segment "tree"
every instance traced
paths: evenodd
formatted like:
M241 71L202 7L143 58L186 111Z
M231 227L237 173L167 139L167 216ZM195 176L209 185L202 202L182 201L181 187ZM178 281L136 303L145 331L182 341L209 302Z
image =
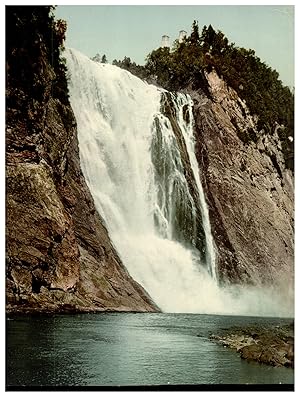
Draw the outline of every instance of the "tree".
M97 53L94 57L90 58L94 61L97 62L101 62L101 57L99 53Z
M166 88L170 89L169 84L170 79L171 75L170 73L173 69L171 65L172 65L172 58L169 47L161 47L151 52L146 59L146 63L145 67L148 75L155 78L159 84Z
M273 133L276 123L285 127L280 129L280 138L287 167L293 169L294 106L294 95L288 87L284 87L277 72L260 60L253 50L238 47L233 43L229 43L224 33L219 30L215 31L211 25L203 27L201 36L199 36L198 22L194 20L190 35L181 44L176 40L171 49L167 47L155 49L147 56L145 67L137 65L127 57L120 61L113 60L113 64L123 68L140 77L156 83L169 90L179 90L191 86L195 89L201 89L210 97L208 83L204 73L214 69L221 76L228 85L235 89L241 98L245 100L251 113L259 117L256 128L258 132L250 131L244 138L245 142L257 141L258 134Z
M125 69L129 70L131 65L131 61L130 57L127 57L125 56L122 62L123 65Z
M101 63L105 63L103 64L107 63L107 59L105 54L104 54L101 59Z
M193 45L199 45L200 43L200 38L199 34L198 21L194 20L192 26L192 31L190 37L190 43Z

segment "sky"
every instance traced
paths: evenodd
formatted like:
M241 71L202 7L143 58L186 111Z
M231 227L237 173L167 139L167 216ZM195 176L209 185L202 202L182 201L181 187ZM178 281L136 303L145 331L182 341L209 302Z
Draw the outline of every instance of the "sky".
M172 43L177 37L180 30L185 30L190 33L193 20L197 20L199 24L199 31L205 25L211 24L215 30L221 30L230 41L241 47L254 49L258 57L267 64L279 72L279 77L286 86L294 87L294 6L244 5L190 5L186 6L178 5L155 5L151 6L143 5L134 5L68 6L59 5L56 10L56 16L66 20L68 24L66 46L74 48L91 57L97 53L106 55L109 62L129 56L132 60L139 64L144 64L147 54L160 46L162 35L168 34Z

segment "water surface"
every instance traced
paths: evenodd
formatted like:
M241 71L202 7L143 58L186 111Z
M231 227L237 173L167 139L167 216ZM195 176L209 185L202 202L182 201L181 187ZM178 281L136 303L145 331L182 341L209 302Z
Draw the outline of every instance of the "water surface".
M231 326L246 326L252 324L270 325L274 324L287 323L287 319L189 314L135 313L107 313L99 314L40 316L9 316L7 323L7 386L104 386L190 385L213 384L274 384L295 382L293 369L271 367L241 360L239 354L208 339L209 334Z

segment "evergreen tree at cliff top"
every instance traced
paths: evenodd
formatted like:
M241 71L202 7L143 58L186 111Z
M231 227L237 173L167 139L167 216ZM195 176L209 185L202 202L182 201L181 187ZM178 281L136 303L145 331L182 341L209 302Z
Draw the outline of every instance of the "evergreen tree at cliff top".
M258 116L257 128L260 134L265 133L273 133L276 123L285 126L279 131L287 167L293 170L294 152L293 146L294 130L294 96L288 87L285 87L279 79L279 74L259 59L253 50L236 47L234 43L230 43L221 31L215 31L211 25L204 27L200 36L197 21L193 22L191 34L180 43L176 40L171 50L165 47L154 50L147 56L145 68L147 76L156 80L158 84L169 90L179 90L190 85L195 89L202 88L207 94L208 88L204 72L209 72L214 68L219 75L226 81L228 85L235 89L241 98L245 100L252 114ZM245 143L258 139L256 133L249 136L241 137Z
M61 20L55 21L53 11L55 7L51 6L6 6L6 44L7 88L10 92L8 107L11 101L17 101L21 107L28 108L27 96L32 99L41 99L44 94L44 83L35 77L41 74L44 60L40 58L41 50L47 56L49 64L51 64L55 73L52 96L58 98L64 103L68 104L68 92L65 61L60 55L65 37L65 33L67 28L65 21ZM18 87L18 92L23 91L25 100L22 105L22 95L17 95L11 87ZM17 61L22 56L22 63Z

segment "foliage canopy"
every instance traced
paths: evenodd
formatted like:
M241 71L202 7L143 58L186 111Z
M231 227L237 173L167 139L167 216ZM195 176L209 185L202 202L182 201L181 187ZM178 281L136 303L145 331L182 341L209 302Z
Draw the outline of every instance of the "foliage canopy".
M209 94L208 85L204 72L209 72L214 68L219 75L225 80L228 85L235 89L240 97L245 100L252 114L258 116L257 128L260 134L267 133L273 133L276 123L284 126L279 131L287 168L293 169L294 153L293 143L294 135L294 96L290 89L281 83L278 72L274 70L263 62L255 54L254 50L237 47L234 43L230 43L221 30L215 31L211 25L204 26L200 35L197 21L193 21L191 32L182 42L175 41L172 48L162 47L151 52L146 59L146 63L144 67L131 62L130 58L125 57L123 61L113 61L116 65L128 70L139 77L144 78L151 82L155 82L168 90L179 90L191 85L195 90L200 88ZM256 141L258 137L255 132L247 137L245 142Z
M40 100L44 94L45 85L43 81L36 76L42 76L43 63L42 54L46 55L48 63L52 66L55 75L52 86L52 97L60 99L63 103L68 104L68 90L66 74L67 70L65 63L65 59L60 56L62 50L67 26L65 21L61 20L55 21L53 12L54 6L6 6L6 43L7 81L13 87L17 87L29 96L29 98ZM12 90L9 101L18 100ZM27 108L27 101L22 104Z

